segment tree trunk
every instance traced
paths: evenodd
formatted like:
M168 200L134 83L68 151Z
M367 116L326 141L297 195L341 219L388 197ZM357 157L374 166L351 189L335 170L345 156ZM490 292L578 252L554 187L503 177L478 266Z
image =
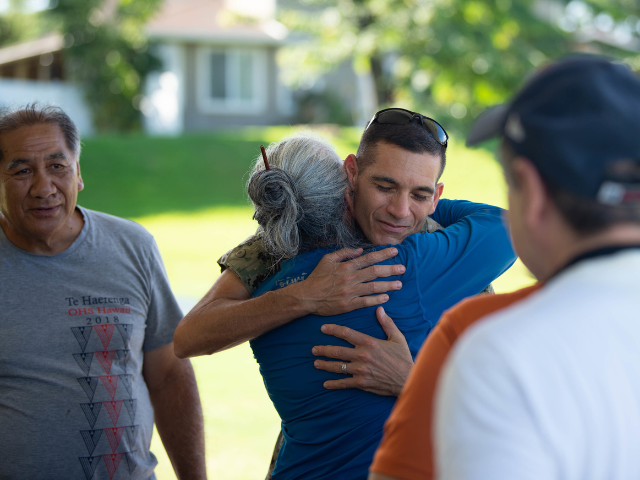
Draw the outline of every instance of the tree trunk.
M393 91L389 81L385 76L382 65L382 59L378 56L373 56L370 61L372 74L374 81L378 104L379 105L390 104L393 100Z

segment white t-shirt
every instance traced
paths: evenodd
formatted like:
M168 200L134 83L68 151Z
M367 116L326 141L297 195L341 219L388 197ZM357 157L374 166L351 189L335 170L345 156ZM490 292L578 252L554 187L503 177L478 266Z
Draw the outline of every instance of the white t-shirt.
M640 479L640 249L626 249L610 255L583 260L562 272L537 293L473 326L456 345L443 371L436 400L435 447L439 478L447 480L535 479L590 480Z

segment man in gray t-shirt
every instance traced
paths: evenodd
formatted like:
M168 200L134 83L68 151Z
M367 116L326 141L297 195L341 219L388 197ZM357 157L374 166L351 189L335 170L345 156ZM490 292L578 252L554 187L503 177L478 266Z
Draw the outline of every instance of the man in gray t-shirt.
M173 332L182 315L169 286L159 251L150 233L133 222L76 206L77 193L83 186L79 170L79 138L71 121L60 109L31 107L0 115L0 349L0 479L153 479L156 459L149 449L155 421L178 478L205 479L203 421L194 373L188 361L179 360L173 353Z

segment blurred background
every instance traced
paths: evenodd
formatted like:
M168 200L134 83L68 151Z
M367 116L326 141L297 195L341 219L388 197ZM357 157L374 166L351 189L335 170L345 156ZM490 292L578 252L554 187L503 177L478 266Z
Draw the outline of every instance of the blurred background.
M380 108L398 105L438 119L452 136L444 178L446 196L505 206L505 188L492 146L470 151L463 146L466 129L483 108L506 100L538 66L569 52L605 53L640 71L640 4L635 0L212 0L0 0L0 107L15 106L35 101L61 106L77 124L84 138L81 167L86 186L79 199L80 205L138 221L154 233L163 254L170 280L184 310L189 310L219 276L218 257L256 231L245 190L249 170L260 147L304 128L319 131L330 139L343 157L355 151L365 123ZM205 413L208 473L212 479L261 479L266 472L280 423L264 388L248 344L222 353L194 360ZM509 291L534 282L520 262L494 283L497 291ZM157 435L151 446L159 460L158 479L176 478Z

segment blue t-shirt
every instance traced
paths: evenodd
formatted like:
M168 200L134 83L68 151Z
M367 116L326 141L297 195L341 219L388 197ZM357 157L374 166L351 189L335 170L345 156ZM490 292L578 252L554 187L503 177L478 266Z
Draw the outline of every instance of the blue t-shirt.
M375 307L368 307L332 317L308 315L266 333L250 342L269 395L282 420L282 429L285 439L273 473L273 480L301 478L310 479L367 479L369 466L382 435L384 422L388 417L397 398L377 395L357 389L328 390L323 387L323 381L339 379L345 376L315 369L311 347L328 343L352 347L348 342L321 334L320 326L327 323L343 325L368 335L382 339L387 337L375 317ZM389 300L383 307L404 335L414 358L425 339L444 311L465 298L478 293L513 264L515 257L508 234L501 219L501 209L487 205L441 199L432 218L447 228L433 233L411 235L398 247L398 255L382 264L401 264L406 266L405 274L380 280L400 280L404 284L400 291L389 292ZM304 253L283 263L280 271L265 281L256 291L254 297L302 280L311 273L323 256L336 248L323 248Z

